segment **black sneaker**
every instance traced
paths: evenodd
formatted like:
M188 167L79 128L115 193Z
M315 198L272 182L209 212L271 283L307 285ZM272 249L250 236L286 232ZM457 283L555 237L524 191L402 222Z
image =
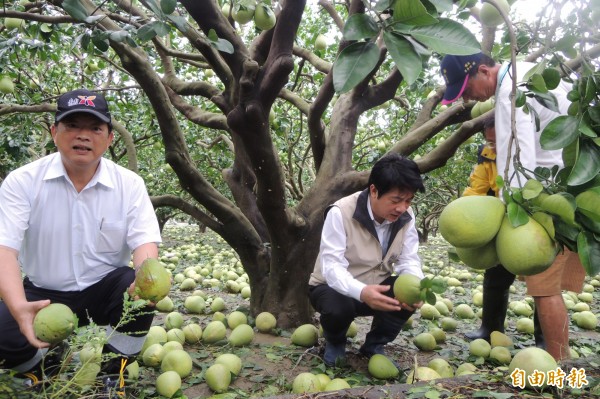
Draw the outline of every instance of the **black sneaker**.
M102 384L101 393L99 397L105 399L118 399L125 398L125 380L124 375L126 365L134 360L126 357L118 356L112 359L111 359L104 364L101 369L102 377Z
M14 374L14 378L23 380L23 385L28 389L39 390L45 384L49 382L60 373L64 366L63 361L68 350L68 345L66 342L62 342L52 348L47 352L39 363L27 372Z

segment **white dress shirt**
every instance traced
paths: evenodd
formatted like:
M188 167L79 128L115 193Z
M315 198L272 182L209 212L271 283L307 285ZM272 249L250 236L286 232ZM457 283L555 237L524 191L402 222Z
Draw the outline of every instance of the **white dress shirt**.
M17 169L8 175L0 188L0 244L19 251L19 260L24 272L36 286L48 289L66 291L80 291L97 282L116 267L128 266L132 251L142 244L161 241L158 223L143 181L141 177L109 160L102 158L96 174L79 194L66 173L59 153L54 153Z
M360 301L361 290L367 285L354 278L348 270L349 265L344 255L346 248L346 239L341 210L334 205L328 212L323 226L320 249L321 253L322 273L329 286L340 293ZM398 261L393 268L396 274L407 273L423 278L420 259L418 255L418 234L416 230L414 218L410 219L404 238L403 249ZM368 211L382 246L382 251L384 255L387 251L392 223L386 220L382 223L378 223L373 216L369 198L367 205Z

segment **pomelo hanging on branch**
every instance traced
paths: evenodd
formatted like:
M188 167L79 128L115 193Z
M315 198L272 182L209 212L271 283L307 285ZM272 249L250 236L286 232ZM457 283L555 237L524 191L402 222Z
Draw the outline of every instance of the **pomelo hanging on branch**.
M136 295L143 299L149 300L153 302L157 302L166 297L170 291L171 285L171 275L157 259L149 258L143 261L136 274L135 283L135 287Z

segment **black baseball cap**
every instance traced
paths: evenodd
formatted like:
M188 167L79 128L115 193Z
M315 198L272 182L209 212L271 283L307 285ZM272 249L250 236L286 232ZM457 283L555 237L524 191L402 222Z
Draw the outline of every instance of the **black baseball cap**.
M76 113L88 113L93 115L105 122L112 128L111 117L106 100L101 94L90 91L86 89L79 89L65 93L58 98L57 105L57 110L55 116L55 122L58 122L67 116Z
M469 72L480 63L483 54L480 52L475 54L463 56L455 55L445 55L440 64L441 73L444 79L446 85L446 89L441 104L444 105L451 103L455 101L462 96L468 82L469 76Z

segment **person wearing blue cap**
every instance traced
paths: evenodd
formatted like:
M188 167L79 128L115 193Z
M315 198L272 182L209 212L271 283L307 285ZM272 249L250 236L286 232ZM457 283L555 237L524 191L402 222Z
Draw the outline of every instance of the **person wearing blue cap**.
M510 99L513 79L517 82L523 81L525 74L536 65L532 63L518 62L516 66L517 73L514 77L511 64L507 62L500 64L485 54L480 53L465 56L445 55L439 68L446 85L446 90L441 104L449 104L461 98L466 102L471 100L484 101L495 96L496 163L500 176L508 168L508 181L504 182L508 186L523 184L527 179L515 170L512 162L507 162L509 152L512 160L516 147L508 148L511 135L511 103ZM547 350L557 360L569 358L570 354L569 350L568 333L569 321L561 290L581 291L585 274L576 254L566 250L564 254L559 255L551 267L544 272L533 276L526 276L527 293L533 296ZM527 104L533 111L526 114L522 108L517 108L515 117L517 138L520 149L520 162L525 169L532 171L539 166L551 168L555 165L563 167L562 150L543 150L540 144L540 136L545 126L556 117L567 113L570 102L566 97L571 86L562 80L558 87L552 91L558 102L559 113L552 111L533 99L527 98ZM536 114L539 119L539 130L534 118Z
M61 303L69 306L78 317L80 326L90 324L90 319L99 325L106 325L108 340L103 348L118 355L117 359L126 361L140 351L153 318L153 308L147 307L144 313L123 323L124 292L133 294L136 269L129 267L131 255L136 268L147 258L158 258L158 244L161 240L158 222L144 183L140 176L102 157L112 143L113 135L111 117L106 100L101 94L82 89L66 93L59 97L51 135L58 151L10 172L0 187L0 324L0 367L12 369L33 385L47 378L61 367L60 358L49 344L40 340L34 332L33 321L38 311L52 303Z

